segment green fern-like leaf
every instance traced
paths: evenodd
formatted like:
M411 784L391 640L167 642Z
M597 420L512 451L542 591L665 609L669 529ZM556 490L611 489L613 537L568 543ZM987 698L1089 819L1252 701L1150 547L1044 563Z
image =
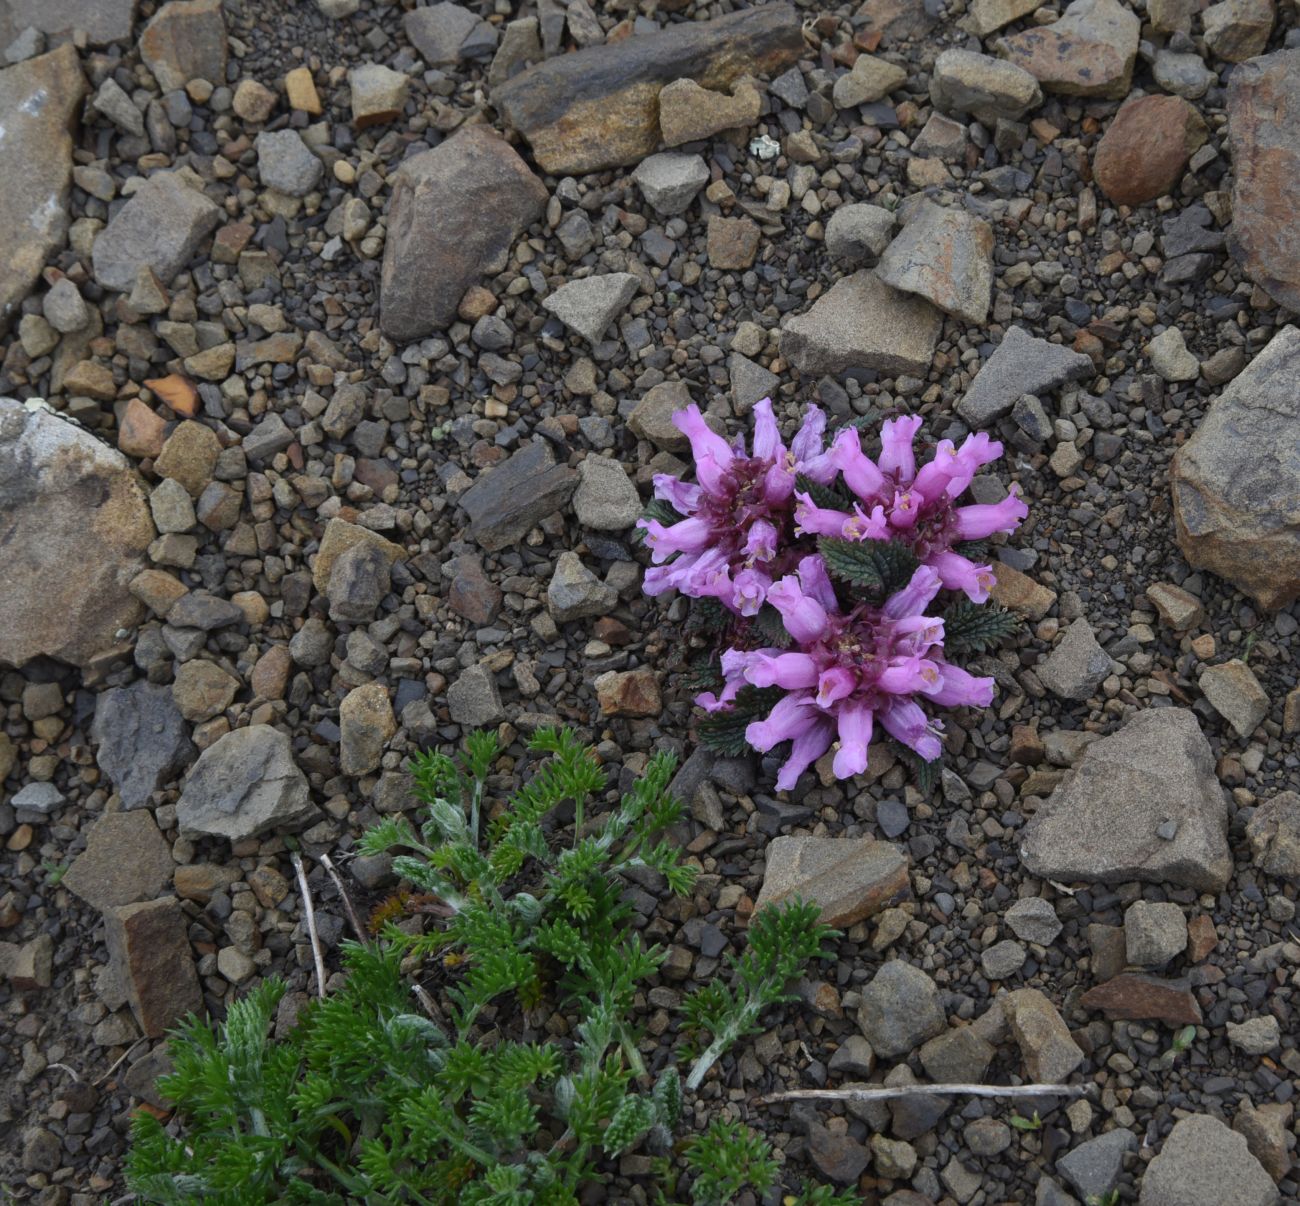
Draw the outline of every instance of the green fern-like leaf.
M996 648L1020 630L1022 621L1014 614L994 604L975 604L966 599L957 599L944 612L944 645L946 653L980 653Z
M943 755L931 761L924 760L908 746L890 737L890 744L899 758L911 771L918 791L925 797L930 797L938 785L944 762Z
M758 612L754 619L755 626L769 645L779 649L788 649L793 643L793 638L789 633L779 612L772 606L764 605Z
M740 691L731 711L712 714L698 723L697 730L701 742L713 752L726 756L739 756L749 751L750 747L745 737L745 730L751 722L765 717L785 692L780 688L746 688Z
M807 493L814 505L820 508L849 512L853 511L854 499L833 485L823 485L803 475L796 475L796 492Z

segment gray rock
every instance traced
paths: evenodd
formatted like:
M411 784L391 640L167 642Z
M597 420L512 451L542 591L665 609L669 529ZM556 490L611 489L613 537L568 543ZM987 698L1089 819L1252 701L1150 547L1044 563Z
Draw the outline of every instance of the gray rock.
M599 343L612 322L628 305L639 289L640 279L631 273L617 272L574 280L553 291L542 302L543 308L561 320L565 325L591 343Z
M958 1026L946 1030L922 1045L919 1054L922 1065L930 1079L937 1083L981 1083L996 1053L996 1049L969 1026Z
M1300 368L1300 329L1289 325L1277 333L1259 355L1224 389L1192 436L1174 455L1171 473L1177 540L1190 565L1214 571L1270 610L1284 606L1300 596L1300 525L1293 520L1300 511L1300 402L1293 387Z
M585 567L575 552L560 553L547 593L548 609L557 623L606 614L618 604L618 593L613 587L603 582L591 571Z
M781 332L781 352L804 374L835 374L854 369L873 369L883 373L924 375L929 369L942 321L941 313L924 299L899 292L882 282L873 272L861 270L841 280L815 302L810 310L787 320Z
M1264 1015L1239 1023L1227 1022L1225 1029L1229 1044L1249 1056L1257 1057L1266 1055L1277 1049L1281 1041L1280 1025L1276 1017L1269 1015Z
M236 604L203 591L191 591L177 600L168 612L168 624L174 627L199 629L206 632L244 622L244 614Z
M128 95L110 75L102 83L92 101L93 107L125 133L138 137L144 134L144 117Z
M896 219L891 211L880 206L862 203L855 203L841 206L834 210L825 227L825 244L827 252L832 259L849 267L868 267L874 264L889 245L892 238Z
M288 648L295 664L309 668L326 664L329 660L333 647L334 639L329 627L319 617L313 616L307 619L303 625L290 640Z
M1020 943L1010 939L1005 939L986 949L981 956L981 964L986 978L992 981L1005 980L1016 974L1024 964L1027 956L1024 948Z
M566 466L557 465L548 443L539 439L527 444L503 463L481 475L459 501L470 518L470 533L481 547L489 551L497 551L517 542L536 524L565 505L578 485L578 474Z
M737 352L732 352L728 360L728 370L734 410L738 416L746 415L758 401L774 397L782 381L778 376Z
M633 181L637 184L646 200L658 214L670 216L685 212L699 191L708 183L710 176L709 170L702 156L675 152L655 154L643 161L632 174Z
M1264 719L1269 710L1269 698L1248 664L1238 658L1224 663L1207 667L1201 675L1200 686L1206 698L1220 715L1230 724L1239 737L1249 737Z
M68 277L61 277L51 288L42 300L42 311L45 318L55 330L65 334L81 330L89 323L89 316L85 303L73 282Z
M1045 687L1061 698L1075 700L1085 700L1092 696L1111 671L1111 658L1097 642L1090 625L1085 618L1080 617L1067 628L1065 634L1037 670L1038 677Z
M323 162L306 146L297 130L283 129L277 131L259 133L255 141L259 175L264 186L292 197L302 197L314 189L320 181L324 170Z
M341 20L356 13L360 6L360 0L316 0L316 7L324 16L332 20Z
M1267 875L1283 879L1300 880L1300 795L1294 792L1283 792L1274 796L1256 808L1248 823L1246 831L1254 865Z
M222 211L204 195L183 183L178 173L168 172L152 175L115 215L95 240L92 253L95 278L101 286L127 293L134 287L140 268L150 268L165 286L184 268L219 221Z
M1017 901L1005 914L1006 924L1019 939L1046 947L1054 942L1063 927L1051 903L1040 897L1028 897Z
M1179 328L1171 326L1167 328L1149 342L1145 350L1152 367L1165 381L1176 383L1196 380L1200 372L1199 360L1187 349L1182 332Z
M1213 755L1190 709L1158 708L1136 713L1121 730L1088 746L1076 770L1055 789L1027 826L1020 856L1032 874L1060 881L1120 883L1130 880L1166 883L1211 892L1221 891L1230 878L1232 863L1227 844L1227 809L1224 794L1215 772ZM1159 836L1158 829L1172 819L1178 827L1172 840Z
M1024 394L1040 396L1068 381L1078 380L1093 375L1095 370L1091 359L1064 346L1031 336L1022 328L1014 326L1009 328L993 354L980 369L967 393L957 405L958 413L974 428L985 428L1009 411Z
M447 699L451 719L456 723L472 728L482 727L494 724L505 717L495 679L485 666L476 664L467 668L448 690Z
M947 1023L937 986L925 972L901 960L890 960L881 967L861 994L862 1001L858 1014L858 1025L876 1053L884 1059L894 1059L908 1055L914 1048L942 1031Z
M673 416L690 405L692 400L687 383L679 381L667 381L652 387L636 405L628 417L628 425L634 434L649 441L665 451L677 452L686 450L690 443L673 421Z
M46 47L46 36L36 27L28 25L5 47L4 58L7 64L17 64L42 54ZM0 21L0 30L4 24Z
M387 688L380 682L371 682L352 689L341 702L339 716L340 740L340 769L344 775L355 776L368 775L379 767L387 742L396 733L397 725Z
M406 159L396 174L388 211L388 232L381 275L380 318L383 333L400 342L418 339L452 323L464 292L497 260L502 260L518 234L541 216L549 197L545 188L506 141L484 125L468 125L435 148Z
M454 66L464 59L488 57L496 47L496 31L473 11L453 3L445 2L411 9L403 18L403 31L430 67Z
M189 738L187 728L169 688L141 680L123 688L113 688L98 696L90 737L98 746L96 763L115 787L125 810L146 807L152 794L168 784L198 756Z
M1208 1115L1192 1115L1177 1122L1158 1154L1148 1165L1142 1179L1138 1206L1241 1206L1274 1206L1280 1199L1277 1188L1261 1164L1250 1152L1245 1138L1229 1129L1221 1120Z
M48 782L34 782L26 785L12 796L10 803L17 812L48 816L64 806L67 802L63 793L55 784Z
M824 923L845 929L910 896L907 856L896 846L870 838L828 838L781 834L767 845L765 874L754 912L795 897L817 905Z
M908 72L903 67L871 54L860 54L855 60L851 69L836 79L831 97L837 109L846 109L879 101L906 82Z
M144 566L144 555L155 534L143 488L129 460L79 425L58 417L37 399L24 403L0 397L0 540L5 552L0 581L0 663L18 667L42 654L80 667L115 644L119 630L135 627L144 608L128 589L131 581Z
M56 50L0 71L0 113L4 114L5 135L0 141L0 211L6 219L0 226L0 331L4 331L21 301L30 293L48 259L65 246L68 226L67 202L72 179L73 132L87 88L76 50L69 42Z
M98 48L114 42L125 42L131 38L137 0L7 0L0 8L0 40L13 36L13 31L22 31L22 37L32 48L26 57L41 53L45 44L44 35L65 37L74 30L85 31L87 46ZM31 42L33 33L40 40Z
M1110 1192L1121 1175L1125 1153L1136 1151L1138 1144L1136 1136L1127 1129L1116 1129L1081 1143L1056 1161L1056 1167L1066 1178L1082 1198L1101 1197Z
M983 324L991 302L993 237L992 227L985 221L961 209L942 207L922 197L909 210L903 228L882 254L875 274L893 288L925 298L945 312L970 324Z
M1141 967L1162 967L1186 949L1188 939L1187 926L1181 906L1171 902L1152 902L1139 900L1129 906L1124 915L1124 926L1127 963Z
M946 114L970 114L992 128L999 119L1014 121L1042 103L1042 91L1035 77L1021 67L973 51L950 49L942 52L935 61L930 83L930 95L935 108Z
M1179 53L1166 49L1160 49L1156 54L1153 66L1153 74L1157 84L1171 94L1190 100L1197 100L1204 96L1216 78L1197 53Z
M143 810L129 812L112 812L101 815L88 830L84 851L76 857L61 881L62 885L95 908L103 910L157 897L170 885L176 865L171 855L171 846L163 837L151 813Z
M332 567L327 594L330 602L330 616L332 620L353 623L362 623L373 619L382 600L390 588L390 564L383 551L373 545L362 542L346 550L339 556Z
M489 87L494 89L523 70L526 65L540 61L544 57L541 44L539 20L536 16L519 18L506 24L502 33L501 43L494 56L488 74ZM472 37L461 46L476 49L485 43L484 38Z
M627 529L635 523L642 511L641 499L636 487L618 460L590 454L579 466L580 483L573 497L574 511L581 525L599 531L619 531Z
M138 43L140 55L164 93L182 90L191 80L202 79L216 86L225 85L228 49L221 0L172 0L159 9L142 32Z
M875 1056L869 1043L862 1035L849 1035L840 1044L828 1063L828 1069L832 1074L849 1079L866 1078L872 1075L875 1063Z
M1085 1057L1056 1008L1041 991L1026 988L1013 991L1001 999L1003 1011L1012 1035L1019 1047L1030 1080L1043 1083L1064 1083L1083 1061Z
M236 842L277 829L297 828L317 817L318 811L311 799L307 780L296 764L287 735L267 725L252 725L226 733L202 753L185 781L177 807L177 820L182 837L217 836Z

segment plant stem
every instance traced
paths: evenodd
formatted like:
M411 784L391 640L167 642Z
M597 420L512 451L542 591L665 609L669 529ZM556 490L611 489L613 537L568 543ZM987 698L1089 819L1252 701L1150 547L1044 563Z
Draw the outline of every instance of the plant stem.
M325 999L325 971L323 957L315 921L314 906L301 856L297 850L291 850L290 855L303 901L304 916L309 932L317 978L318 998Z

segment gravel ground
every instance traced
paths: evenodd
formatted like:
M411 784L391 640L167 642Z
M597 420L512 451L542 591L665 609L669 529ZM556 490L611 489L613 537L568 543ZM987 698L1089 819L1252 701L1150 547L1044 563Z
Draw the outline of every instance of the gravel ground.
M670 901L649 881L632 892L644 936L671 948L658 982L639 1005L651 1069L671 1058L681 996L739 952L776 836L891 839L910 857L910 899L849 926L794 1003L725 1059L689 1107L698 1126L725 1112L765 1132L784 1159L788 1185L810 1176L858 1185L864 1200L1066 1203L1068 1151L1113 1130L1133 1136L1112 1181L1128 1202L1178 1118L1211 1113L1248 1132L1247 1106L1281 1105L1250 1143L1288 1201L1300 1194L1288 1171L1294 1136L1297 877L1263 872L1245 833L1258 805L1295 786L1296 604L1269 612L1213 573L1190 569L1175 539L1169 466L1230 380L1290 319L1219 245L1199 279L1169 283L1168 222L1204 205L1216 231L1230 214L1225 60L1206 53L1205 144L1173 188L1146 205L1116 206L1091 178L1095 149L1125 94L1157 91L1150 60L1169 37L1146 28L1131 87L1114 100L1048 94L1017 123L935 125L929 87L941 51L981 46L962 26L967 5L898 5L877 50L907 76L884 100L837 109L831 91L887 6L800 7L804 49L745 129L686 144L706 159L708 187L677 216L655 212L627 166L568 177L544 173L522 138L514 143L546 188L543 210L481 279L449 329L397 345L378 324L386 209L398 165L472 121L506 128L491 102L488 57L426 67L389 4L331 20L312 3L223 4L229 47L225 85L171 103L168 140L132 134L90 106L75 132L70 235L0 341L0 395L45 398L119 448L133 397L170 423L179 417L141 383L178 371L201 383L196 416L224 450L176 506L193 505L153 565L243 613L205 630L148 616L125 632L118 652L79 669L44 655L0 673L0 801L5 1043L0 1044L0 1182L15 1201L89 1205L124 1194L121 1164L131 1112L152 1097L160 1045L106 974L109 933L94 898L112 870L83 864L90 826L122 803L90 725L108 690L143 681L169 690L197 750L212 751L230 730L266 724L287 735L313 804L302 844L345 865L359 905L382 902L392 883L385 862L348 855L367 823L411 804L400 768L413 748L454 742L473 724L501 724L510 747L498 787L510 786L529 730L557 720L576 726L624 785L657 748L680 753L691 818L679 836L703 870L691 901ZM522 475L467 529L466 491L535 441L562 467L613 457L647 499L650 475L679 463L628 416L651 390L676 382L733 433L747 431L743 358L775 375L777 410L790 428L810 400L842 419L920 412L931 442L967 430L955 407L1012 324L1092 358L1090 374L1042 394L1044 423L1004 416L989 424L1008 446L988 495L1018 481L1031 516L998 556L1054 596L1006 649L982 660L1001 688L993 708L950 723L942 787L926 800L881 750L866 778L846 784L812 772L788 795L772 792L773 764L702 755L693 737L685 601L645 599L623 494L613 489L526 515L521 531L498 541L505 514L526 510L537 481ZM1196 714L1227 797L1233 874L1222 892L1148 882L1056 884L1026 871L1022 830L1082 750L1054 732L1116 733L1137 711L1173 704ZM916 193L966 206L994 231L992 304L981 324L945 317L926 371L799 372L778 332L849 271L829 252L828 217L855 202L897 211ZM982 1079L1027 1077L1026 1055L1001 1020L1007 990L1039 989L1061 1013L1083 1057L1072 1079L1096 1089L1034 1131L1006 1130L1013 1102L956 1100L943 1112L755 1103L762 1093L934 1073L919 1053L851 1061L862 999L886 959L905 960L931 978L950 1033L972 1024L996 1051ZM182 775L145 798L177 874L145 894L177 901L204 1006L214 1015L263 974L312 991L311 959L283 836L202 837L178 816ZM153 317L95 279L88 244L136 175L188 164L221 211ZM1115 933L1136 901L1172 903L1203 940L1206 917L1218 944L1169 961L1203 1016L1194 1041L1171 1067L1160 1061L1178 1027L1155 1020L1109 1021L1078 998L1115 972ZM608 338L583 339L541 305L560 284L628 272L637 285ZM266 194L255 139L267 129L304 132L326 166L300 199ZM1043 659L1081 616L1110 663L1074 700L1044 686ZM1203 668L1247 655L1268 710L1241 735L1205 697ZM92 93L112 77L139 118L160 94L129 39L80 53ZM410 77L400 118L355 129L348 69L377 62ZM312 585L326 526L340 520L393 542L355 572ZM594 17L610 40L665 22L721 16L731 5L603 6ZM650 670L662 704L637 717L602 711L594 682L604 673ZM198 353L283 332L306 339L276 362L243 352L205 378ZM1201 370L1191 381L1165 380L1146 349L1164 328L1178 329ZM1177 585L1200 601L1204 619L1180 634L1145 596L1157 582ZM56 281L69 280L93 317L41 347ZM647 1201L648 1156L632 1152L591 1200ZM1043 943L1008 926L1012 904L1048 900L1062 929ZM753 266L726 269L729 233L709 215L749 219L759 237ZM265 123L235 113L231 93L239 80L257 80L280 98ZM310 878L330 951L346 933L335 890L317 867ZM324 113L289 111L282 77L309 67ZM569 552L591 573L562 584L577 618L556 623L556 563ZM156 496L166 455L146 431L131 458ZM357 415L332 435L323 428L349 384L360 387ZM467 6L497 27L536 10L502 1ZM480 221L469 176L447 221L460 230ZM48 813L21 807L15 795L52 782L61 799ZM1235 1024L1273 1018L1281 1039L1233 1039ZM1294 11L1282 8L1266 49L1291 45ZM85 361L112 373L99 394L71 369ZM950 145L943 156L916 150L927 121ZM253 256L218 250L238 222ZM1049 23L1051 7L1024 16L1004 34ZM537 1032L565 1033L565 1017L540 1015ZM18 953L36 960L35 985L24 981Z

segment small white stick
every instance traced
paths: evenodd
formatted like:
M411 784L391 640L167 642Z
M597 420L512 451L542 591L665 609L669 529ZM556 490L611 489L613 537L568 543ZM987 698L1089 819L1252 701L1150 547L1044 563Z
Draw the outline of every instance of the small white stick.
M359 942L366 944L369 940L340 875L336 869L328 853L319 856L319 860L334 884L340 896L350 923Z
M793 1090L769 1095L759 1099L761 1105L795 1099L879 1101L919 1096L967 1095L992 1098L1059 1097L1077 1097L1087 1095L1093 1088L1092 1084L1074 1085L1032 1084L1017 1086L1001 1086L977 1084L921 1084L874 1088L813 1089Z
M140 1038L127 1049L93 1084L97 1086L105 1081L130 1055L135 1049L148 1040L146 1036ZM63 1066L61 1065L51 1065L54 1066Z
M315 921L314 907L301 855L294 849L290 855L302 897L305 917L309 933L313 954L318 984L318 998L325 998L325 968Z
M433 1020L439 1020L439 1016L434 1002L426 990L420 984L412 984L412 991L420 1005Z

